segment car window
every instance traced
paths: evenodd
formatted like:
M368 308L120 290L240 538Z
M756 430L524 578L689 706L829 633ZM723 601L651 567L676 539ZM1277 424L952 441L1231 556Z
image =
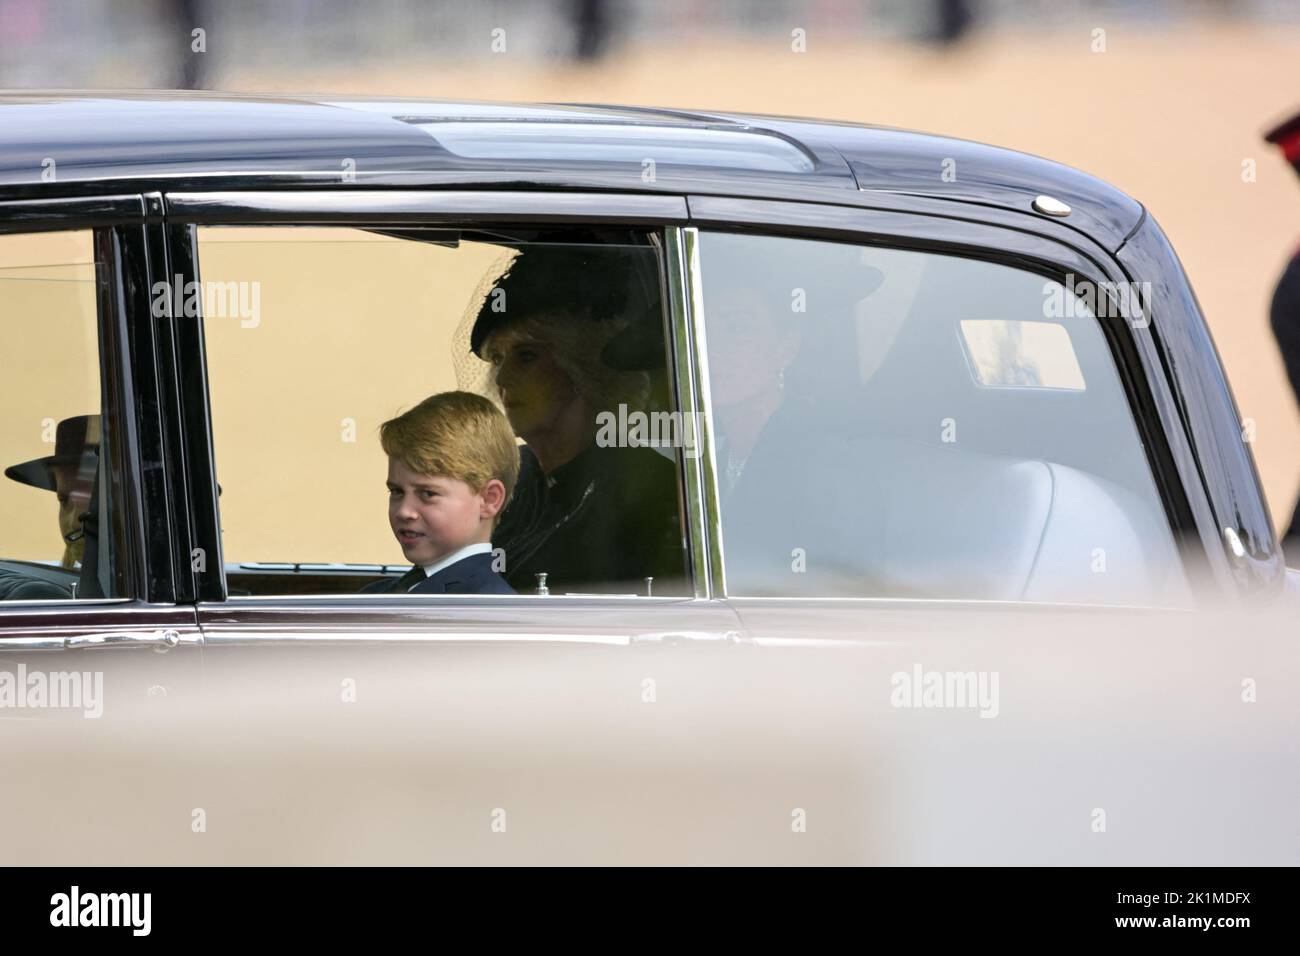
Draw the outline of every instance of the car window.
M678 427L667 357L659 237L626 230L448 229L212 226L197 229L201 278L192 305L204 318L225 573L231 597L272 594L470 593L671 595L689 593L679 474L693 436ZM487 519L491 482L510 486L505 502Z
M936 253L758 235L704 233L700 242L709 385L727 591L742 596L957 598L1101 603L1184 602L1187 592L1174 542L1123 387L1096 315L1073 276L1061 281L993 262Z
M0 601L97 599L126 596L119 572L118 545L121 537L118 487L120 470L109 466L112 444L101 384L98 291L104 265L96 260L90 231L0 235L0 320L5 324L5 345L0 351L0 383L5 411L0 441Z

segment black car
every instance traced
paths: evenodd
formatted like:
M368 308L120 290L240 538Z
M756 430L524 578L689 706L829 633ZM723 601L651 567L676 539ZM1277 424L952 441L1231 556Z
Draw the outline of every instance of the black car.
M1061 607L1106 630L1105 615L1271 607L1286 599L1287 573L1228 384L1191 288L1166 237L1140 203L1093 177L1045 159L938 136L801 119L617 107L65 92L0 95L0 298L5 322L0 543L0 649L51 667L47 650L115 646L106 694L176 701L237 670L269 661L337 688L367 648L388 647L392 666L420 673L412 645L800 645L846 625L860 635L930 632L941 615L989 611L1020 625ZM382 422L447 390L482 394L503 409L519 442L521 477L492 542L493 568L515 593L403 593L411 568L387 520Z

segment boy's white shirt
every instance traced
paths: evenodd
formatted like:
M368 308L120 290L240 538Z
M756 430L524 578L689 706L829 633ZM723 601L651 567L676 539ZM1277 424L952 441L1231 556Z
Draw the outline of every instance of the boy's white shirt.
M423 566L427 578L456 562L473 555L483 553L491 553L493 549L491 543L483 542L469 545L452 553L435 563Z

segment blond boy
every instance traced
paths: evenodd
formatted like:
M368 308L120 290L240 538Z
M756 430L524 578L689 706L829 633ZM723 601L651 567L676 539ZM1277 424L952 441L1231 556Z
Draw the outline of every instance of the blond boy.
M381 426L380 441L388 459L389 522L406 558L415 565L402 578L373 583L364 589L372 593L516 593L495 569L491 541L492 532L513 491L518 474L519 452L510 424L500 410L485 397L458 391L436 394Z

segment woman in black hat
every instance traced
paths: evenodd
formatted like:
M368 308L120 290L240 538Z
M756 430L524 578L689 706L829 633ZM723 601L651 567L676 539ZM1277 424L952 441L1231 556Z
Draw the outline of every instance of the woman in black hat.
M647 447L629 447L625 441L605 448L597 439L600 417L644 409L648 391L647 361L610 364L607 348L612 341L628 342L627 331L658 321L661 357L662 324L657 260L651 247L546 245L536 244L524 247L484 297L475 317L470 344L473 353L491 364L493 381L515 433L524 441L518 485L493 538L505 555L504 577L520 593L534 593L542 573L549 592L679 593L685 585L684 552L674 461Z

